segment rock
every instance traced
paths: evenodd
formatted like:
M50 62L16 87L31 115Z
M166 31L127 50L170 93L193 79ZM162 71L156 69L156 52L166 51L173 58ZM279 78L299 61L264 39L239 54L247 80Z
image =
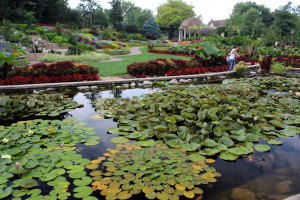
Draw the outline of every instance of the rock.
M234 188L232 191L231 198L234 200L257 200L256 195L252 192L247 189L243 188Z
M256 75L258 73L254 72L250 72L250 75Z
M300 198L300 194L296 195L295 195L285 199L286 200L299 200Z
M283 175L276 175L274 176L276 180L280 181L287 180L287 177Z
M167 83L172 84L174 85L179 83L178 82L176 79L175 79L173 79Z
M136 83L133 82L129 85L133 88L136 86Z
M53 88L47 88L47 91L55 91L57 89Z
M269 195L268 198L268 200L282 200L287 198L289 196L287 195L276 195L272 194L274 195Z
M282 175L286 175L287 174L287 170L283 168L278 168L280 169L276 169L275 172L274 170L275 174Z
M76 88L79 90L85 90L89 89L89 86L80 86Z
M283 181L279 182L275 187L275 191L278 193L283 194L291 193L293 190L291 185L294 183L291 181Z
M224 76L218 76L219 79L226 79L226 77Z
M182 83L188 83L189 81L185 79L180 79L179 82Z
M99 88L96 86L91 86L90 89L95 90Z
M121 86L116 86L116 88L121 88Z
M128 88L129 86L129 84L124 84L123 83L122 88Z
M194 80L190 79L187 79L188 82L192 82Z
M145 81L144 80L143 85L152 85L152 82L150 81Z

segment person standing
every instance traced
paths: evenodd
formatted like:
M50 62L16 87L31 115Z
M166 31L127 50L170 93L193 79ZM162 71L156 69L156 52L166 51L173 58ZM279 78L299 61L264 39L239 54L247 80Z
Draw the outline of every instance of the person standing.
M231 71L235 65L235 58L239 56L237 52L239 48L236 44L233 49L231 51L229 59L229 71Z

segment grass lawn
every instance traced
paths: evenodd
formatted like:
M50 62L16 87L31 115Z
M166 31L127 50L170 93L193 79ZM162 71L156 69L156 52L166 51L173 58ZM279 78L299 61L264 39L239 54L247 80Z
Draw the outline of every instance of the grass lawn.
M121 57L118 57L123 59L123 61L109 62L86 62L85 64L93 66L99 68L100 71L99 76L114 76L123 75L127 74L127 65L131 64L135 62L146 62L151 60L155 60L159 58L172 59L170 58L179 59L185 59L190 60L191 58L192 57L176 56L172 55L156 54L148 53L147 51L147 47L143 47L141 48L142 54L138 55L134 55L120 56Z

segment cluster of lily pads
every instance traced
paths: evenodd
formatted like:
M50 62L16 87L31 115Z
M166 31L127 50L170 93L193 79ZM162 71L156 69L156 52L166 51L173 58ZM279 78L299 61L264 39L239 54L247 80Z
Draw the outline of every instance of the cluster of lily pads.
M45 120L21 121L10 126L0 126L0 200L11 195L17 199L24 197L29 200L51 199L68 199L71 195L69 187L72 183L76 186L73 190L75 198L81 198L87 200L98 199L90 196L93 191L91 187L87 187L92 181L91 177L86 176L85 165L89 164L90 160L81 158L83 157L75 151L77 143L83 143L87 145L93 145L98 144L100 137L94 136L96 133L93 128L89 128L85 127L86 124L80 122L73 118L69 118L62 121L58 120ZM42 191L36 187L42 185L47 188L48 186L50 190ZM68 181L73 179L73 183ZM47 187L43 183L47 183Z
M182 148L191 151L199 150L200 155L212 156L220 153L220 159L233 161L241 156L246 155L255 151L268 151L271 147L266 144L256 144L263 138L267 143L278 145L283 142L276 140L277 137L293 136L296 133L300 133L299 128L290 126L285 130L285 121L288 117L290 124L300 123L300 115L289 115L288 110L284 110L280 107L285 103L292 108L290 111L299 111L299 99L292 99L292 103L284 101L274 95L270 95L263 91L251 90L231 86L201 85L202 86L182 87L177 87L169 88L159 93L149 94L131 99L127 98L123 99L98 99L95 103L96 108L101 112L105 112L104 117L113 118L119 122L119 127L108 129L109 133L121 135L127 138L142 141L148 141L151 139L161 139L171 147ZM268 99L277 104L277 107L269 103ZM280 98L287 98L284 94Z
M242 86L255 89L270 90L275 90L281 92L296 92L300 90L300 77L293 77L287 78L289 77L275 76L269 76L265 77L245 78L226 80L226 83L233 84L236 86Z
M27 95L29 94L21 95L22 94L14 95L10 95L0 94L0 120L11 120L15 118L25 118L32 115L41 116L57 116L62 113L65 113L71 111L76 108L81 106L76 102L71 99L73 98L67 98L67 96L59 94L33 94Z
M208 159L196 153L188 155L186 150L170 148L161 141L156 143L153 147L141 148L137 142L118 144L115 149L107 149L108 153L104 154L105 157L99 157L98 159L91 161L91 164L85 167L95 170L90 173L93 178L93 190L101 190L101 195L106 196L106 200L123 199L128 199L133 195L143 192L147 199L155 199L168 200L166 199L178 200L180 196L184 196L188 198L193 198L197 195L202 195L203 191L197 186L211 182L216 182L215 177L221 176L214 167L210 167L205 163L213 163L214 159Z

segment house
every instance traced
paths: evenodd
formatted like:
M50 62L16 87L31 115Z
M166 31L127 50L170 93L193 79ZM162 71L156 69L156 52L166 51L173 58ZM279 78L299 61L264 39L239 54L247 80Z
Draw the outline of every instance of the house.
M216 28L219 27L224 27L225 25L225 21L227 20L215 20L211 19L211 21L206 25L209 26Z

